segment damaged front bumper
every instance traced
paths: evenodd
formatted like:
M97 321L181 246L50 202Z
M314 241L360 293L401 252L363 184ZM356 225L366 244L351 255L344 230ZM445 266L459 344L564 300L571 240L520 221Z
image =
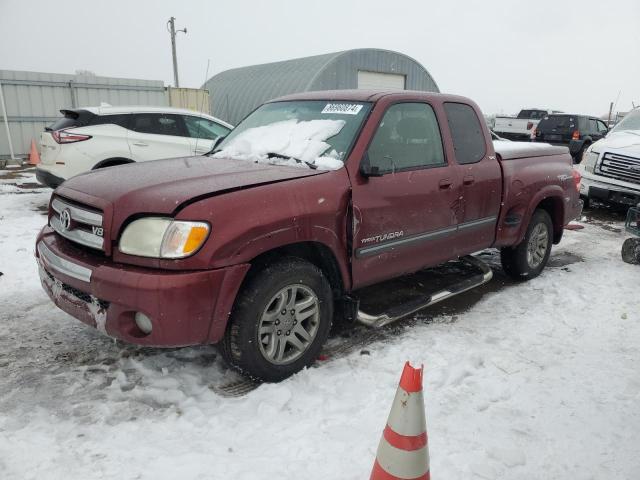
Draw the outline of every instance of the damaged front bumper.
M45 227L37 238L36 253L42 286L54 303L70 315L112 337L131 343L150 346L171 347L211 343L216 343L222 337L234 299L249 265L243 264L221 269L181 272L145 268L115 263L102 255L90 253L57 236L49 227ZM150 333L143 332L135 323L135 316L139 311L151 320L153 327Z

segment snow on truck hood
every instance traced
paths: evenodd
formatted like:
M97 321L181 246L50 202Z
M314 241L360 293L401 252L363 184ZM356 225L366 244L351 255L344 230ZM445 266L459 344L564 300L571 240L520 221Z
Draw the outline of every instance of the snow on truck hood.
M610 132L605 138L598 141L593 144L592 149L600 153L606 151L640 157L640 131L635 130L633 131Z
M230 158L258 163L264 163L309 169L311 164L320 170L333 170L341 168L344 164L340 158L340 154L334 150L325 153L331 146L325 141L338 134L342 129L346 122L342 120L319 120L299 121L295 118L257 127L249 128L235 137L220 151L214 154L214 158ZM268 153L273 153L291 158L269 157ZM302 160L302 164L293 159Z
M211 195L220 192L324 173L318 170L294 168L287 166L273 166L253 163L225 158L215 158L204 156L197 156L138 163L106 168L79 175L66 181L58 188L57 192L72 199L74 191L96 198L103 202L122 205L126 204L140 212L150 212L170 215L181 204L194 198Z

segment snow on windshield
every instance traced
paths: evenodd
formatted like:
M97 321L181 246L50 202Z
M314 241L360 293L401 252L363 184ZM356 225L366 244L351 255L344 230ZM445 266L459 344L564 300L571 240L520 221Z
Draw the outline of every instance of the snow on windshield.
M222 150L213 155L216 158L227 158L279 165L284 165L307 168L312 165L322 170L333 170L341 168L344 164L341 158L341 154L333 149L327 152L330 147L326 140L339 133L344 126L346 122L342 120L321 120L299 121L295 119L290 119L258 127L250 128L239 134ZM272 154L279 155L286 158L277 157Z

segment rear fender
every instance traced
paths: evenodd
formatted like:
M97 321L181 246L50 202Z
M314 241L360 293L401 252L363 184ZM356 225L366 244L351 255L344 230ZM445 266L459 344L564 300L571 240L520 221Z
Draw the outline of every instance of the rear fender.
M517 240L514 245L519 244L523 240L534 212L539 208L544 209L551 217L554 229L553 233L554 243L558 243L562 235L564 223L564 191L559 185L550 185L536 193L529 205L518 233Z

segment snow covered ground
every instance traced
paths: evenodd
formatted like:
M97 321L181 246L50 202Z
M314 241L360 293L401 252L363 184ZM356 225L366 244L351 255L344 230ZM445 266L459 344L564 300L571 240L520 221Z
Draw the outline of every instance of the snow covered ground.
M625 237L619 217L587 221L583 230L567 232L562 244L554 249L555 268L548 268L542 276L528 283L502 285L499 270L492 289L463 313L447 314L447 307L433 309L364 342L365 346L342 355L328 353L330 358L280 384L262 385L240 397L221 396L219 387L239 378L225 367L213 346L168 350L141 348L117 343L56 309L41 290L33 257L34 237L43 222L49 190L33 188L33 172L8 180L0 170L0 322L0 480L47 479L366 479L369 473L404 361L425 364L425 392L432 474L435 479L640 479L640 268L620 261L620 246ZM343 341L340 336L331 340L333 346Z

